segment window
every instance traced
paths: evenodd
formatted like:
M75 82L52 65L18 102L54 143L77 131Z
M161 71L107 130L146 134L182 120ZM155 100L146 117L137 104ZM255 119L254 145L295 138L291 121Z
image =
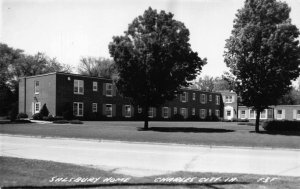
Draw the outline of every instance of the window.
M105 115L108 117L112 117L112 104L106 104L105 109Z
M174 115L178 114L177 113L177 107L174 107Z
M282 114L284 114L282 112L284 111L281 110L277 110L277 119L282 119L283 118Z
M205 119L206 115L206 110L204 109L200 109L200 117L201 119Z
M196 94L194 92L192 98L194 101L196 98Z
M168 118L168 114L169 112L168 111L168 107L163 107L163 118Z
M187 100L187 94L188 93L184 92L183 93L181 96L181 102L186 102Z
M148 111L148 117L153 118L154 116L154 108L152 107L150 107Z
M84 84L83 80L74 80L74 94L83 94L84 92Z
M138 107L138 112L139 114L142 113L142 109L139 105Z
M76 116L83 116L83 103L81 102L74 102L73 105L73 115Z
M266 119L267 117L266 118L267 113L266 115L266 110L263 110L261 113L260 118L262 119Z
M231 112L232 111L228 110L227 109L226 114L229 118L231 116Z
M97 103L92 103L92 112L97 112Z
M212 110L210 108L209 110L209 116L213 115L212 114Z
M249 117L249 118L254 119L255 117L255 111L254 110L250 110Z
M192 114L194 117L195 113L195 108L192 108Z
M41 102L35 102L34 105L34 113L39 113L41 109Z
M97 82L93 82L93 91L98 91L98 83Z
M203 104L207 103L206 102L206 95L205 94L201 94L200 97L200 102Z
M112 96L113 92L112 94L112 84L110 83L106 83L106 96Z
M185 119L187 116L187 109L185 108L181 108L181 114Z
M125 105L125 117L131 117L131 106L129 105Z
M216 97L216 105L220 105L220 96L218 94Z
M225 96L225 102L228 103L232 103L233 101L233 100L232 96Z
M212 95L210 93L209 97L209 101L212 101Z
M34 81L34 90L35 94L39 94L39 81Z
M246 117L246 112L247 111L243 110L241 112L241 119L245 119Z
M296 118L297 120L300 119L300 110L297 110L296 114Z
M215 110L215 115L218 117L220 117L220 113L219 110Z

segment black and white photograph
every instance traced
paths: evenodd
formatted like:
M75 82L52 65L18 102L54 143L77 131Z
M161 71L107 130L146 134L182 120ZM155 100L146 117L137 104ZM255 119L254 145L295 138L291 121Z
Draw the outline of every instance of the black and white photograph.
M300 188L300 0L0 0L0 188L124 188L129 189L152 188L189 188L220 189L259 188L269 189Z

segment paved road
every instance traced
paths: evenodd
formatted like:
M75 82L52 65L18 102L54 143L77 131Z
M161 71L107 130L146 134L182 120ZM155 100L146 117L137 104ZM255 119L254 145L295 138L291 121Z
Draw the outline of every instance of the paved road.
M115 170L112 172L136 176L148 176L169 173L175 171L208 172L241 173L264 174L291 176L300 176L300 150L276 149L231 148L227 147L212 147L163 144L135 143L127 142L107 141L85 140L49 138L38 138L21 136L5 135L0 135L0 156L7 156L31 159L48 160L52 161L85 165L98 167L105 170Z

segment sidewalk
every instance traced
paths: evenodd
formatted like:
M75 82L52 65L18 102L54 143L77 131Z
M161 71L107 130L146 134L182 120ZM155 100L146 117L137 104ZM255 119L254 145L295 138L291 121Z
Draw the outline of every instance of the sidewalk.
M148 144L124 142L104 141L89 140L79 139L40 138L6 135L0 135L0 156L6 156L44 160L98 167L105 170L114 170L114 172L133 176L148 176L168 173L178 171L205 172L242 173L267 175L300 176L300 150L276 149L259 149L232 147L215 147L195 146L181 145L159 144Z

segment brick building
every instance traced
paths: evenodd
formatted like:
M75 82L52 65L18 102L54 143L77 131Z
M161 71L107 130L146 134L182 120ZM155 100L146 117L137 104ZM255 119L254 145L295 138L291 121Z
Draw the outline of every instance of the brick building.
M141 115L143 110L138 106L134 106L130 103L130 99L120 96L117 91L111 80L98 77L92 77L67 73L56 72L45 74L21 78L19 85L19 111L27 114L30 116L38 112L45 103L51 115L56 116L62 116L64 111L68 108L72 109L74 115L79 118L86 119L93 117L100 117L102 116L114 118L135 118ZM193 116L197 116L204 120L208 116L212 116L223 117L223 102L220 93L207 92L196 90L186 89L182 89L181 93L173 101L169 101L157 108L153 107L149 108L148 112L149 118L157 118L166 119L170 118L176 114L181 114L185 118L189 118Z

